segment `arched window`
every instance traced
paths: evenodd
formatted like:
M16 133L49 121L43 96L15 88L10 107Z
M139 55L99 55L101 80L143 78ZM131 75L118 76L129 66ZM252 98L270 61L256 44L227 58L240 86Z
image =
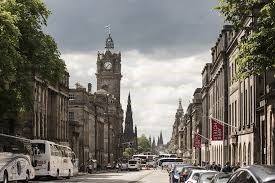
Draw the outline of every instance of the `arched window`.
M251 158L251 145L249 141L248 148L248 165L251 165L251 161L252 163Z
M243 149L243 162L247 163L246 160L247 155L246 152L246 144L244 142Z
M217 164L221 163L220 162L220 146L218 146L218 153Z
M241 164L242 160L242 151L241 144L239 144L239 161Z

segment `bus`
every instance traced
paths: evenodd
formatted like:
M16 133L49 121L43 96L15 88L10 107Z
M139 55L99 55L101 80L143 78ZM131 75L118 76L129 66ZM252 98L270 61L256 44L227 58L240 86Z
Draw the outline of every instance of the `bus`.
M141 164L144 165L146 164L148 155L138 154L140 155L133 155L133 159L140 159Z
M166 165L170 164L179 163L183 163L183 159L181 158L162 158L158 160L158 166Z
M36 177L64 177L69 178L73 176L75 170L74 170L76 159L75 155L71 149L70 147L60 145L50 141L44 140L31 140L32 147L34 154L34 166Z
M32 150L30 140L28 139L8 135L0 133L0 182L2 182L6 183L10 181L23 181L27 182L35 177L35 171L32 165Z
M177 155L175 154L159 154L159 156L157 157L162 158L177 158Z

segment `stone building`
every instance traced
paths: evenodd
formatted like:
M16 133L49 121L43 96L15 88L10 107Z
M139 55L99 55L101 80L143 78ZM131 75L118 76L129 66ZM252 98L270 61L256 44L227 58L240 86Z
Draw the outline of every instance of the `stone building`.
M182 118L184 113L182 105L182 102L180 98L178 108L175 115L175 120L173 124L172 138L171 139L169 143L169 144L171 148L170 148L173 153L177 153L178 156L182 156L182 152L180 148L179 148L180 146L181 136L179 136L179 127L182 126ZM162 132L161 132L159 137L158 138L158 145L163 145Z
M254 149L254 145L255 133L254 124L256 124L256 108L255 104L256 100L256 84L257 76L251 76L245 79L239 80L236 79L237 69L236 57L238 56L238 43L244 34L244 31L236 32L232 30L228 35L229 44L227 50L227 54L229 58L229 63L228 67L229 75L229 83L228 81L229 89L229 123L233 126L230 131L229 136L230 149L231 157L231 163L234 164L238 162L242 165L244 162L249 165L253 164L254 160Z
M97 89L95 93L92 93L92 85L88 83L88 91L79 85L74 89L70 89L70 99L69 112L71 132L70 130L71 139L70 143L80 161L80 165L81 165L91 159L97 160L97 164L101 167L107 166L122 157L123 149L122 145L123 131L122 122L123 124L123 112L120 101L120 81L122 76L121 73L121 53L113 53L114 44L110 34L106 40L105 52L102 53L98 52L97 63Z
M201 139L201 161L204 162L209 162L210 160L210 151L209 146L211 143L212 142L207 139L210 139L210 130L209 117L208 119L209 114L208 114L210 106L209 97L209 93L210 75L211 77L210 73L212 65L211 63L207 63L204 67L202 71L202 88L201 92L202 96L202 117L201 130L201 134L204 138Z
M113 127L113 137L109 132L109 138L108 142L113 139L113 144L108 143L108 149L114 149L114 160L116 160L122 156L122 147L123 129L122 125L123 121L123 112L120 100L121 78L122 78L121 69L121 52L116 53L114 50L114 43L110 33L106 40L105 45L105 49L106 49L104 53L98 53L97 62L97 71L96 75L97 79L97 90L105 90L113 98L113 102L114 106L112 111L111 111L106 115L108 123L107 128L105 124L105 127L110 133L110 123ZM107 108L108 106L110 101L107 100ZM110 158L108 158L109 163ZM110 157L110 155L107 156Z
M251 75L244 79L236 80L237 68L236 58L238 55L238 42L249 34L249 29L255 19L249 18L244 22L244 26L248 29L237 32L233 31L230 32L229 37L230 44L227 49L227 54L229 58L229 121L232 126L229 136L230 137L229 141L231 146L231 163L233 164L237 162L243 163L245 162L248 166L254 163L263 164L274 164L274 148L273 144L274 134L274 119L273 115L274 111L274 100L272 96L274 79L274 70L270 70L260 75Z
M188 106L186 111L186 115L184 116L186 121L185 127L186 133L185 131L186 137L186 152L184 153L184 157L190 160L191 162L192 158L192 155L193 151L192 153L193 145L193 127L192 123L193 118L192 117L193 103L190 103Z
M202 118L202 99L201 88L197 88L194 93L193 96L193 102L191 114L192 122L192 132L193 141L195 138L195 133L200 134L201 134ZM192 157L193 163L198 164L202 163L201 162L201 148L197 148L193 146L192 149Z
M217 41L215 46L211 49L212 51L212 67L210 72L211 74L211 78L209 86L209 103L210 101L209 115L210 119L212 117L225 123L228 123L228 59L226 55L226 49L228 46L228 36L233 27L225 25L222 30ZM223 130L224 134L224 140L218 141L211 141L210 160L211 162L215 162L222 165L229 160L229 148L228 139L227 129L228 131L227 125L225 125ZM211 134L211 127L210 132Z
M33 139L41 139L53 141L60 144L68 145L69 137L68 107L69 93L69 74L66 72L61 82L54 85L48 82L43 80L39 77L35 76L32 82L33 100L33 108L31 111L22 113L19 116L18 122L14 125L15 127L15 134L28 138Z
M275 119L274 120L275 106L275 77L274 79L275 74L275 70L271 69L258 77L256 93L258 94L256 106L257 114L257 120L254 128L256 132L254 141L255 140L254 144L257 144L257 147L262 147L259 149L254 146L256 156L253 161L263 164L268 164L270 165L275 164L275 147L274 143L275 139L275 127L274 123Z

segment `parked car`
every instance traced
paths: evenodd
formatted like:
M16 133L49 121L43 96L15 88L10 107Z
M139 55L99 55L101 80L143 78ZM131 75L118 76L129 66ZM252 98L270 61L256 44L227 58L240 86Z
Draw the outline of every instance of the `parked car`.
M195 169L191 170L186 179L186 183L198 183L199 180L201 175L205 173L213 172L215 171L204 170L198 169Z
M169 179L170 183L178 183L178 179L180 178L180 173L182 169L184 166L189 166L185 164L174 164L169 172Z
M178 182L181 183L185 183L185 181L186 181L189 174L192 170L205 170L204 168L196 166L185 166L187 167L183 167L180 173L180 177Z
M220 172L214 171L209 171L208 169L208 171L201 174L200 175L197 181L199 183L211 183L212 178L217 174Z
M273 165L254 165L250 166L238 169L237 171L233 173L228 181L228 183L275 183L275 166Z
M225 173L221 172L217 174L212 178L211 183L227 183L227 182L232 174L233 173Z

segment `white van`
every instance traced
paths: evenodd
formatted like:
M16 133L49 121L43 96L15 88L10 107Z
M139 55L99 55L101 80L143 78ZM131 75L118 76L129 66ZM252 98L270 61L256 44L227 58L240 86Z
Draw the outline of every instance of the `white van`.
M0 182L2 182L6 183L10 181L18 181L23 180L27 182L35 177L35 172L33 166L32 168L31 154L32 156L30 140L28 139L11 136L3 134L0 134Z
M141 165L139 161L140 160L132 159L128 161L128 170L138 170L136 171L141 170Z

